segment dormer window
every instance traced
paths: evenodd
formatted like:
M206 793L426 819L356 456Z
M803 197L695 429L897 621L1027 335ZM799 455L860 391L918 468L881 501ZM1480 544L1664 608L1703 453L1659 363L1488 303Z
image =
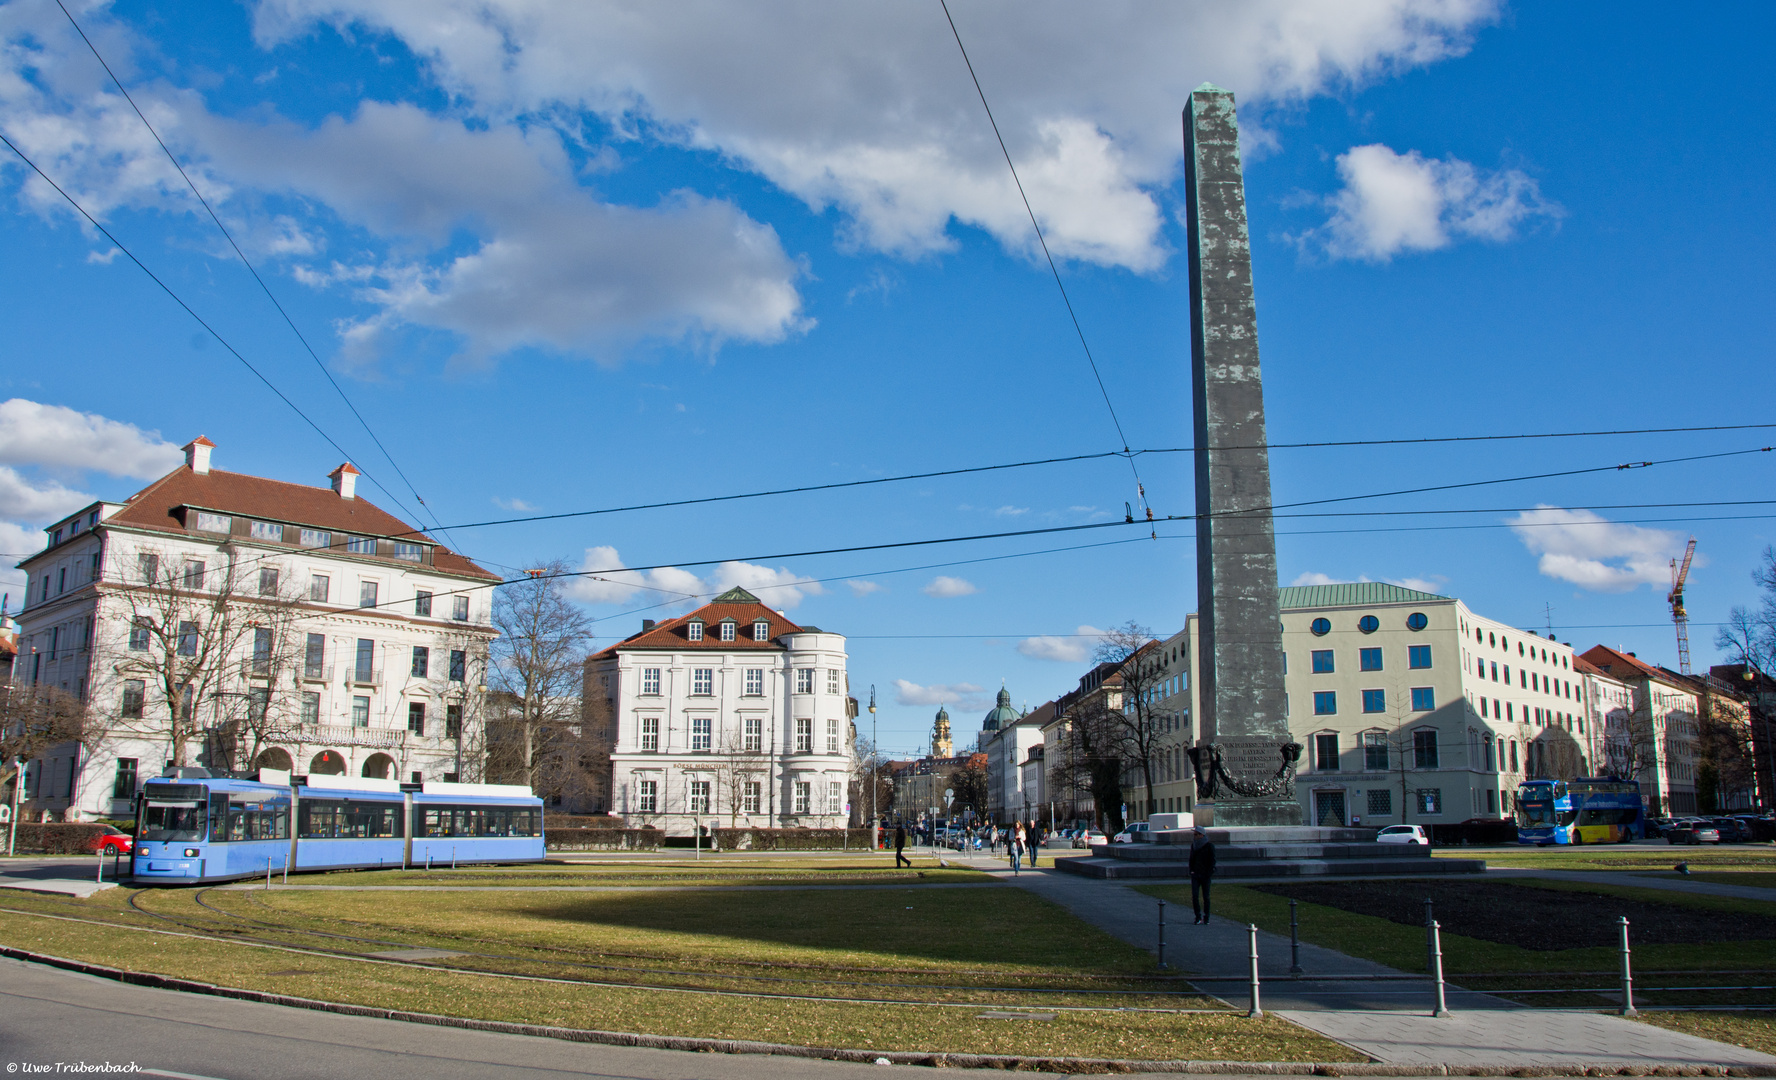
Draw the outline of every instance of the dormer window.
M719 625L719 639L724 642L731 642L736 640L737 634L737 623L731 619L724 619Z
M762 642L769 640L769 633L770 625L768 621L763 619L759 619L754 622L752 629L754 641Z
M694 619L686 624L687 639L692 642L702 642L704 635L704 623L700 620Z
M199 511L196 516L196 528L200 531L220 533L230 533L232 526L231 516Z

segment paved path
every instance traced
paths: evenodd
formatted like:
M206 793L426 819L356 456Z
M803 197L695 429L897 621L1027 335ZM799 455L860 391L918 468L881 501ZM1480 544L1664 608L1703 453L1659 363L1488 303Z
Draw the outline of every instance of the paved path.
M1502 868L1486 872L1488 878L1528 877L1572 882L1652 889L1721 897L1756 900L1776 903L1776 889L1710 882L1680 877L1656 877L1642 873L1623 871L1570 871Z
M101 890L115 887L113 860L103 859L103 883L99 882L95 856L80 857L0 858L0 888L56 893L86 898ZM121 865L125 874L129 865L126 858Z

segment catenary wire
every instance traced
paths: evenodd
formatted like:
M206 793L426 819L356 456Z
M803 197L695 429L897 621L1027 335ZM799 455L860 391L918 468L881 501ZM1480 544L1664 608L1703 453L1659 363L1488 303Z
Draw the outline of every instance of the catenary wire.
M148 119L94 44L62 1L56 0L58 6L183 179L235 253L287 324L323 375L409 490L419 506L432 513L430 508L370 424L321 360L313 347L234 239L232 235ZM446 531L433 512L433 522L440 532Z

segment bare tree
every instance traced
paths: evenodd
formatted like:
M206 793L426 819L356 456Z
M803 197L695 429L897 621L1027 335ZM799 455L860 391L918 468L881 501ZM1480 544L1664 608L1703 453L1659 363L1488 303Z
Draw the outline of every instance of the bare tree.
M1112 834L1121 831L1125 823L1122 812L1125 760L1123 754L1124 722L1120 707L1112 707L1103 693L1095 692L1081 697L1065 708L1061 761L1057 769L1072 790L1090 792L1098 818Z
M17 762L27 762L42 756L58 746L74 743L80 744L84 757L96 749L109 734L104 718L94 713L76 696L47 685L8 685L0 685L0 780L16 778Z
M551 744L580 724L585 647L592 637L589 619L567 598L562 583L570 569L564 562L557 560L527 572L527 577L497 592L493 610L493 624L499 635L493 645L490 664L492 684L507 696L507 709L501 725L517 782L530 786L537 794L547 797L560 794L558 790L543 790L551 779L541 765L553 751Z
M1153 791L1161 740L1167 732L1170 714L1159 712L1157 690L1166 675L1165 658L1151 630L1131 621L1105 633L1096 651L1095 658L1099 663L1114 663L1121 688L1118 750L1129 769L1139 773L1145 797L1137 810L1137 816L1144 817L1154 804Z
M763 812L764 789L769 774L768 759L761 744L748 745L739 731L729 730L706 764L700 765L699 771L710 776L713 782L712 798L715 805L730 814L730 827L736 827L742 813ZM747 811L746 806L749 795L757 799L758 811Z
M894 787L891 765L880 753L872 741L860 734L855 738L852 760L852 773L849 785L854 820L867 821L871 813L886 817L892 810L894 799Z
M952 805L955 810L972 810L977 818L986 815L989 793L986 756L983 752L966 755L965 760L951 771L948 783L955 794Z

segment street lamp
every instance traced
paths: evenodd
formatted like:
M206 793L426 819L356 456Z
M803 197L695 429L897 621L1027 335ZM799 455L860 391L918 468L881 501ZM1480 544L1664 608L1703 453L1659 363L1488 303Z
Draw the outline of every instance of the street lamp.
M879 782L879 772L877 737L877 710L875 685L871 683L868 710L871 716L872 732L872 741L870 763L870 781L872 836L872 850L877 846L878 838L876 831L879 827L877 798Z

